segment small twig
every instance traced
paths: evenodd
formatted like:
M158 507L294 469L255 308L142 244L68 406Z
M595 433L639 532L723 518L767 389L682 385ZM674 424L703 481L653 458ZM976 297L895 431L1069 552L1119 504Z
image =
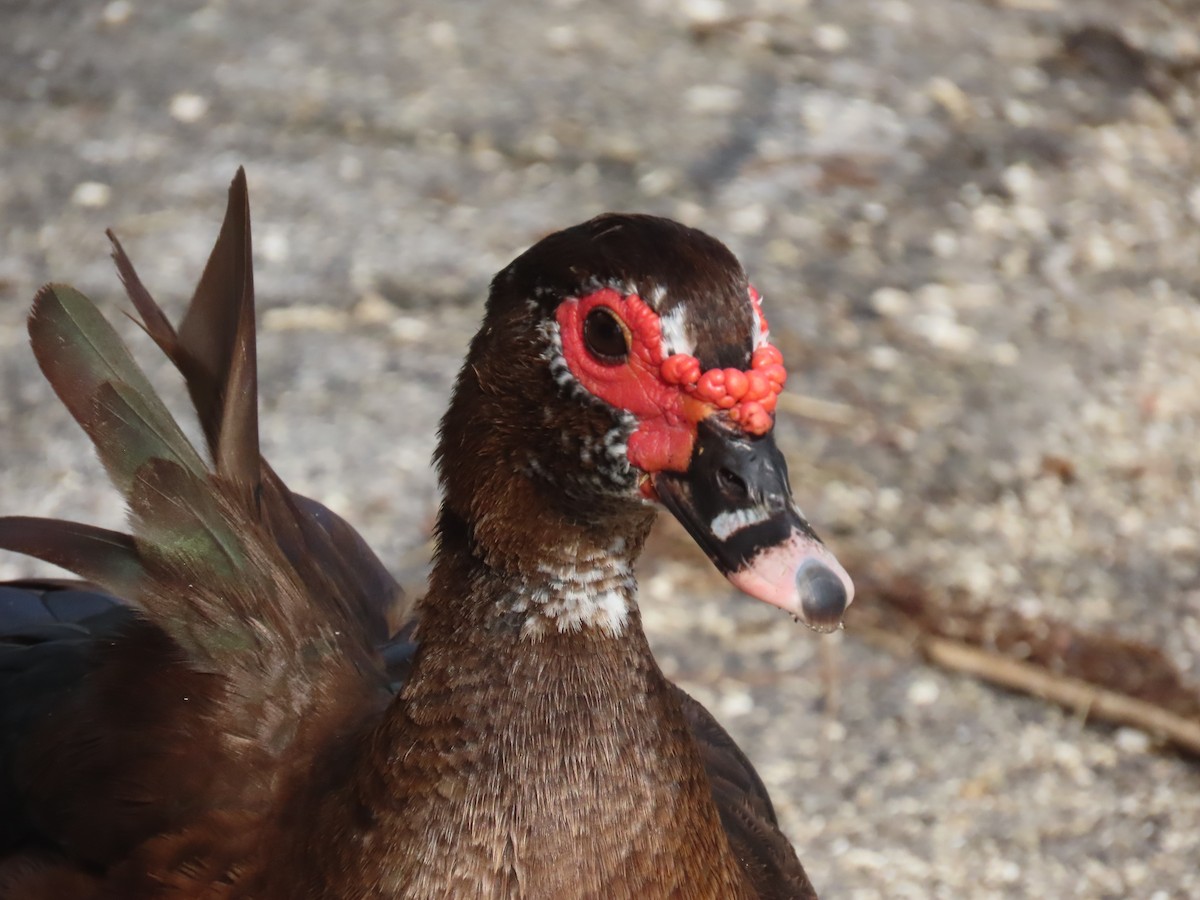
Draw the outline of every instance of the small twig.
M918 639L919 649L930 662L943 668L976 677L1001 686L1033 695L1072 710L1085 719L1097 719L1116 724L1132 726L1162 738L1189 752L1200 756L1200 721L1182 717L1153 704L1095 686L1079 679L1058 675L1041 667L995 654L970 645L940 637L924 635Z
M919 655L930 664L1040 698L1071 710L1081 722L1098 721L1138 728L1200 759L1200 689L1189 683L1158 648L1114 635L1079 630L1070 623L1048 617L1032 619L1001 606L977 607L925 585L920 579L882 567L873 569L866 561L856 566L848 567L861 572L859 597L847 621L851 633L901 656Z

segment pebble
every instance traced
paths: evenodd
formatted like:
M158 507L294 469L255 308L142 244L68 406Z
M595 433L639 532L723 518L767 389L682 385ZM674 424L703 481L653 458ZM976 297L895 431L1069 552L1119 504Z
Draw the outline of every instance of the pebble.
M546 29L546 44L553 50L560 53L568 53L578 48L580 44L580 37L578 29L571 25L556 25Z
M769 220L769 211L765 204L756 203L738 208L730 214L729 219L730 228L734 233L745 236L750 236L760 234L764 231Z
M938 230L933 235L930 241L930 246L936 256L943 259L950 259L957 255L959 248L959 238L955 233L947 230Z
M723 115L733 112L741 105L743 96L740 90L731 86L715 84L707 84L690 87L683 96L686 108L692 112L705 115Z
M679 173L674 169L663 167L653 169L645 173L638 178L637 187L642 194L648 197L658 197L670 193L678 183Z
M999 366L1010 367L1017 365L1021 358L1020 348L1012 342L1003 342L991 346L988 351L989 357L993 363Z
M1127 727L1120 727L1115 734L1115 743L1118 749L1127 754L1142 754L1148 752L1152 745L1151 739L1145 732L1138 729Z
M75 205L85 208L102 208L108 205L111 199L111 188L106 184L99 182L87 181L77 184L72 193L71 200Z
M834 53L840 52L846 49L850 42L849 35L845 29L836 24L822 23L813 30L813 39L817 46L825 52Z
M973 112L970 99L953 81L939 76L930 80L926 89L930 97L956 121L964 122L972 116Z
M867 349L867 356L868 362L871 367L880 371L891 371L897 368L903 358L900 351L889 345L876 345Z
M290 244L288 236L288 229L277 226L262 229L262 238L255 249L259 251L265 261L275 264L281 264L286 262L290 255Z
M1024 199L1032 196L1037 184L1037 180L1033 170L1027 163L1021 162L1009 166L1002 172L1002 181L1005 187L1018 199Z
M731 688L723 690L718 703L719 712L722 716L735 717L746 715L753 710L755 706L753 698L748 691Z
M426 32L431 46L443 52L448 52L456 49L458 44L458 34L455 25L451 22L444 20L439 20L429 23Z
M1200 184L1197 184L1188 191L1187 196L1187 206L1189 214L1195 222L1200 223Z
M911 321L912 330L927 340L929 344L939 349L961 355L969 352L977 345L979 335L975 329L957 322L954 318L952 312L941 311L933 313L924 313L914 316Z
M912 682L907 691L907 700L913 705L919 707L925 707L934 705L940 697L940 687L936 681L926 678L920 678Z
M181 122L189 124L197 122L207 114L209 107L209 101L204 97L194 93L179 93L172 97L169 104L169 112L172 117Z
M712 26L726 21L730 16L727 4L721 0L681 0L680 8L684 15L691 24L697 26Z
M1117 250L1112 241L1105 235L1099 231L1092 231L1085 240L1082 257L1096 270L1103 272L1112 270L1117 264L1118 258Z
M107 3L104 8L102 14L102 18L105 24L111 26L116 26L121 25L128 21L133 12L133 5L127 0L112 0L112 2Z
M908 292L893 287L885 287L874 290L869 301L872 308L881 315L888 318L898 318L909 313L912 306L912 298Z

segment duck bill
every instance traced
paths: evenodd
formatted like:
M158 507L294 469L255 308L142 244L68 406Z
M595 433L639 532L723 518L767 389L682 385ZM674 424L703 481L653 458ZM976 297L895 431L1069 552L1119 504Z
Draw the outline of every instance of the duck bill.
M652 480L661 502L678 519L723 574L744 593L785 610L818 631L836 630L855 592L850 577L812 529L792 499L785 461L770 433L756 437L726 428L710 417L700 423L686 472L659 472Z

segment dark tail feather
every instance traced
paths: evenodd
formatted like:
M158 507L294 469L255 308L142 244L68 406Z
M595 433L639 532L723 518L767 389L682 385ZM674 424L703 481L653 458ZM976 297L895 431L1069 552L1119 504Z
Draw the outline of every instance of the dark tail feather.
M187 360L184 373L195 404L206 427L216 439L223 418L222 407L228 396L233 358L241 352L253 356L255 335L253 324L254 289L251 255L252 251L248 191L244 170L240 166L230 186L226 212L218 237L179 330L183 358ZM247 320L243 314L247 306L251 314ZM252 383L238 387L256 387Z
M88 298L66 285L47 285L38 292L28 322L31 344L42 371L66 407L94 441L101 460L116 485L126 493L138 468L152 457L169 458L196 475L206 472L206 467L119 338Z
M245 172L240 166L230 187L225 220L178 333L181 354L178 363L208 439L219 474L251 498L256 492L261 476L257 405L257 378L254 292L249 200Z
M176 333L142 283L123 249L111 234L117 267L148 333L182 373L213 456L218 475L233 487L250 517L264 525L304 580L325 585L352 607L377 643L383 641L392 631L387 622L405 619L408 611L398 584L352 528L320 503L294 495L261 456L258 437L256 343L249 204L245 173L240 167L230 187L225 221L180 328Z
M128 497L131 517L138 546L148 563L154 563L156 568L178 571L186 566L195 578L215 586L235 581L246 569L247 553L234 528L237 523L226 516L208 479L196 477L169 460L152 458L138 472Z
M112 229L107 229L105 233L113 246L112 255L122 282L141 319L130 316L156 343L168 358L175 362L178 355L178 339L174 328L143 285L132 264Z
M303 611L291 606L296 593L288 589L286 574L270 558L255 558L254 539L243 541L237 532L238 518L209 480L198 478L172 462L154 458L138 472L128 500L137 546L156 587L153 604L162 626L196 660L222 667L238 664L229 655L260 647L262 635L269 632L285 648L304 647L308 637L290 626ZM261 622L269 622L268 630L255 627Z
M32 346L47 379L91 438L104 465L128 501L133 537L67 523L18 518L0 520L0 547L25 552L65 566L139 605L143 617L186 652L188 667L222 676L221 704L228 708L233 737L275 755L297 737L299 723L315 722L321 715L342 715L342 703L372 697L386 684L379 651L406 608L396 582L350 526L320 504L292 494L261 457L258 435L253 282L250 267L249 211L243 172L232 183L225 222L181 328L174 329L138 277L122 246L113 238L116 264L145 330L183 374L211 452L215 473L189 442L115 332L86 297L69 287L50 285L39 291L28 323ZM388 658L405 658L393 648Z
M37 361L61 399L92 439L110 476L131 504L137 536L134 557L153 569L151 581L163 575L163 566L179 571L183 557L192 553L189 574L205 570L214 590L247 577L245 549L260 540L238 529L260 525L293 569L296 583L308 585L310 596L344 610L336 615L353 620L371 642L381 644L408 614L401 590L388 571L349 525L317 502L295 496L261 457L258 440L253 281L250 269L249 213L244 174L240 170L232 185L225 222L181 328L176 332L146 289L120 244L113 238L116 264L146 331L184 375L217 469L215 480L110 325L88 299L70 287L51 285L38 292L28 325ZM95 542L92 555L80 555L74 571L132 599L149 601L118 578L106 577ZM60 546L78 548L78 534L50 540L50 551L70 561ZM21 545L34 549L51 536L44 528ZM121 570L131 553L125 546L111 564ZM187 619L186 607L172 613Z
M18 516L0 518L0 548L34 557L69 570L119 596L134 598L145 573L144 565L133 539L126 534L68 521Z
M341 517L317 501L289 492L305 531L307 546L316 548L314 555L321 560L337 559L335 576L345 595L356 603L363 621L368 625L372 639L378 643L393 635L412 618L412 609L398 583L358 532ZM287 490L272 471L269 477L277 482L281 490Z
M249 498L256 496L261 476L257 412L257 373L255 347L254 297L248 196L244 170L240 168L231 185L225 220L181 327L177 333L138 276L132 263L112 231L108 232L116 265L130 298L142 318L143 327L183 375L219 475Z

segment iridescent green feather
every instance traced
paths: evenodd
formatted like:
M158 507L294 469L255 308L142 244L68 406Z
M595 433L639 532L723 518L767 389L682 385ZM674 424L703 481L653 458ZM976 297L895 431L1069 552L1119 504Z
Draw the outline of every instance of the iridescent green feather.
M150 458L168 458L197 475L203 474L207 468L124 345L117 333L85 295L66 285L47 285L37 294L29 321L30 341L41 368L64 404L96 443L97 452L115 484L124 493L130 490L134 473ZM110 432L114 417L122 422L119 440Z

